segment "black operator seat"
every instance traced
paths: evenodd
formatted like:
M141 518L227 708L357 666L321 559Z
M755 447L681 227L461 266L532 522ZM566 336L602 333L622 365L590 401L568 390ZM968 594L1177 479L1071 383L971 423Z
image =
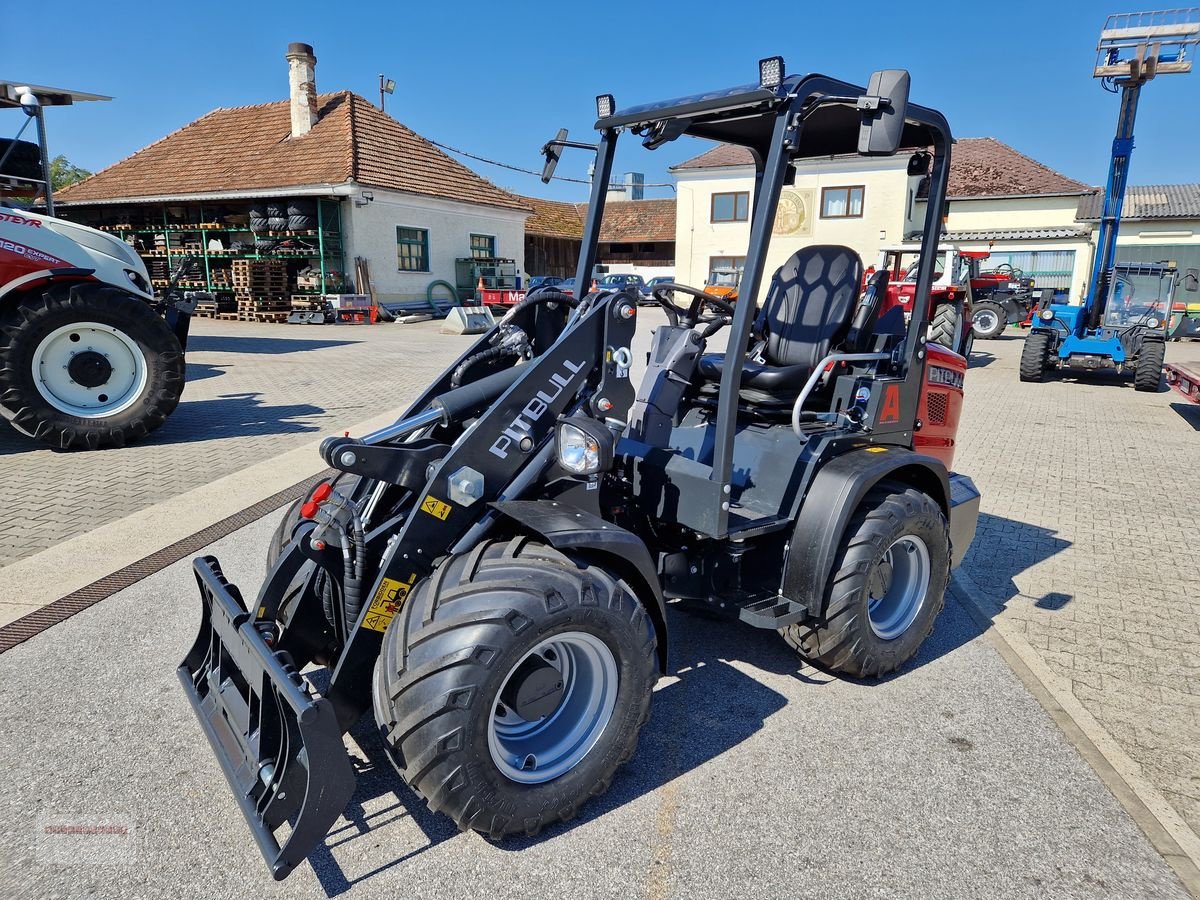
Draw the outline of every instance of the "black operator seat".
M754 328L762 341L762 364L748 359L743 362L740 396L749 403L777 405L792 403L821 359L833 349L845 345L862 286L863 264L855 250L839 245L811 245L796 252L776 271ZM701 357L698 370L705 381L719 384L726 359L725 354L707 354ZM873 324L881 291L873 293L871 308L862 311L860 335ZM752 302L752 298L744 297L739 302Z

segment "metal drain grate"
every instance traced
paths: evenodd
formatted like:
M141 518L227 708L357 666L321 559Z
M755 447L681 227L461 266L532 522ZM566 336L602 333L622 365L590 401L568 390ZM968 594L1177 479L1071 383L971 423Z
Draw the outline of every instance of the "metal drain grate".
M0 654L70 617L209 545L288 503L311 492L317 484L334 474L330 469L318 475L291 486L240 511L73 592L7 625L0 628Z

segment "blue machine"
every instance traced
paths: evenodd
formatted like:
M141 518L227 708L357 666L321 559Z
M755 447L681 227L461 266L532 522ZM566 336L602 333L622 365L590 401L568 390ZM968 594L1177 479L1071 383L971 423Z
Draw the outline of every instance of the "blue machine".
M1157 390L1177 274L1173 263L1116 265L1116 245L1134 141L1134 124L1141 87L1157 75L1190 72L1192 65L1188 50L1200 44L1200 8L1108 16L1098 44L1094 77L1100 78L1105 89L1122 96L1097 241L1096 255L1083 305L1043 303L1036 312L1021 355L1020 372L1021 381L1041 381L1050 369L1135 369L1138 390ZM1189 279L1188 288L1193 289L1194 279Z

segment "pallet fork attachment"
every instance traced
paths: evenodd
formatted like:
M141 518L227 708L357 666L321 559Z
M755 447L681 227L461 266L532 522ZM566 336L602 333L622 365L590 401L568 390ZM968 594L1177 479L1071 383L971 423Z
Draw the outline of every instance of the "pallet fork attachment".
M202 599L202 620L197 640L176 672L274 878L281 881L319 844L348 803L355 788L355 776L332 705L325 698L314 698L286 652L271 650L272 635L257 628L236 587L226 580L213 556L195 559L194 568ZM281 846L274 833L287 822L292 830Z

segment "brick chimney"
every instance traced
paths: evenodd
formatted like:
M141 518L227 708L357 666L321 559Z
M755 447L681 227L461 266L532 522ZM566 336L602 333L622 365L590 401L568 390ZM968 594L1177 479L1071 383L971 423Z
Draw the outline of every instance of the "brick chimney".
M304 43L289 43L286 56L289 66L291 137L299 137L308 133L318 120L315 74L316 59L312 45Z

